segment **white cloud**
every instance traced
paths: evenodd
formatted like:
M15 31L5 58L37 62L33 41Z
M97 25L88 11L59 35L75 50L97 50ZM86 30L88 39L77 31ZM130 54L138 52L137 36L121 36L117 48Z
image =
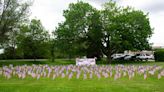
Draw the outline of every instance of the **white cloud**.
M154 45L159 46L157 45L161 45L164 46L164 25L163 27L164 21L164 16L163 18L164 14L164 11L163 13L153 14L150 15L150 19L151 23L150 21L151 26L154 28L154 33L150 41L150 42L154 42Z
M127 6L128 5L134 7L135 9L139 9L145 12L145 13L149 12L150 23L153 28L155 29L154 32L154 33L150 41L154 43L154 45L164 45L164 35L163 37L164 31L164 26L161 24L164 24L164 0L114 0L117 1L119 5L123 6ZM37 17L37 18L41 20L41 21L45 27L47 29L51 31L55 29L56 26L57 28L58 23L64 21L64 17L62 16L63 12L63 10L67 9L69 4L73 2L77 2L79 0L35 0L34 4L31 8L32 13L31 18ZM102 4L110 0L81 0L89 3L93 6L99 9L100 9Z
M33 6L31 7L31 11L32 13L31 18L35 18L35 17L41 20L42 23L45 27L47 29L50 31L54 30L55 28L56 26L57 28L58 23L61 23L59 22L64 21L64 17L62 16L63 12L63 10L67 9L69 4L70 3L76 0L35 0Z
M31 18L31 19L36 17L36 18L40 19L42 23L45 27L47 29L50 31L54 30L56 26L57 27L59 25L57 24L63 21L64 21L64 17L62 16L63 14L63 10L67 9L70 3L74 3L78 1L76 0L35 0L33 6L32 5L31 10L32 14L30 18ZM92 5L97 8L99 8L101 7L96 4L96 3L85 0L83 0L91 3L91 5Z

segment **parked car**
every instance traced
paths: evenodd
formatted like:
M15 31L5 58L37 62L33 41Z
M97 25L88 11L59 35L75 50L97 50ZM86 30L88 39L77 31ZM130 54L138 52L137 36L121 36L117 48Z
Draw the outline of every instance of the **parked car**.
M124 60L134 60L135 59L135 55L131 54L126 55L124 56Z
M124 60L124 58L125 54L113 54L112 56L112 60Z
M134 54L136 55L132 54L113 54L112 56L112 60L122 60L135 61L145 61L143 60L147 61L150 60L154 60L154 56L149 54L145 54L139 53L141 54Z
M137 60L141 60L141 61L145 60L148 61L146 60L154 59L154 56L153 55L145 54L137 54L136 57Z

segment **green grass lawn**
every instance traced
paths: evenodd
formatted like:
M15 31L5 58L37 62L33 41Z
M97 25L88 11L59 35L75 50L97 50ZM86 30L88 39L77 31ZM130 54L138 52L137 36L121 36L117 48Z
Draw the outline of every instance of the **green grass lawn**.
M144 81L143 76L137 76L130 80L126 77L121 78L117 80L115 80L112 78L107 78L96 79L98 78L88 79L84 80L80 78L81 79L76 79L74 78L69 80L68 78L58 78L54 80L53 80L49 78L42 78L38 80L30 78L20 79L16 78L6 79L2 77L0 77L0 92L164 92L164 77L160 78L162 79L157 79L156 76L153 76L149 77L145 80ZM29 65L36 64L40 64L57 65L74 64L76 63L72 60L73 61L63 60L56 60L56 62L50 62L46 61L38 62L40 61L35 62L31 61L4 61L0 61L0 66L12 64L15 65L21 65L25 64ZM164 63L162 62L123 62L120 64L131 65L159 65L164 67ZM121 62L114 62L112 65L114 66Z

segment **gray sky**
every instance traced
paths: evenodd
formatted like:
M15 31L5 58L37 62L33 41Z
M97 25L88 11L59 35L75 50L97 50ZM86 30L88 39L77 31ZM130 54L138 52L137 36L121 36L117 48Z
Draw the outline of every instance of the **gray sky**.
M152 28L154 28L154 33L150 40L151 43L154 43L154 46L164 46L164 10L164 0L114 0L117 1L119 5L123 6L127 6L128 5L134 7L135 9L139 9L145 12L145 13L149 12L150 23ZM64 17L62 16L63 12L63 10L67 9L69 4L73 2L77 2L77 0L35 0L33 5L31 8L31 13L32 11L31 18L36 18L40 19L44 27L51 32L53 30L58 26L58 23L64 21ZM83 1L90 3L92 6L97 8L100 9L102 4L108 1L109 0L80 0Z

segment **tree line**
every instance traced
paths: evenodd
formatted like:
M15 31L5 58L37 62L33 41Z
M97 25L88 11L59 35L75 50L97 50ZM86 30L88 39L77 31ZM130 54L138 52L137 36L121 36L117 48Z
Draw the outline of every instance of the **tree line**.
M1 5L1 10L2 12L0 16L0 47L4 49L4 54L0 55L7 59L10 58L27 58L31 59L46 58L51 58L53 62L57 58L73 58L81 56L94 57L101 59L104 55L107 57L107 61L110 63L112 62L111 55L115 53L122 52L125 50L144 50L151 49L151 44L150 46L149 39L153 32L149 22L148 14L146 14L140 10L136 10L131 7L124 7L118 6L116 2L110 1L104 4L101 10L96 9L88 3L80 1L76 3L71 3L67 9L63 11L63 15L66 21L60 22L58 26L52 33L48 33L48 31L42 25L40 20L34 19L30 20L28 19L30 2L19 3L18 0L5 0Z

